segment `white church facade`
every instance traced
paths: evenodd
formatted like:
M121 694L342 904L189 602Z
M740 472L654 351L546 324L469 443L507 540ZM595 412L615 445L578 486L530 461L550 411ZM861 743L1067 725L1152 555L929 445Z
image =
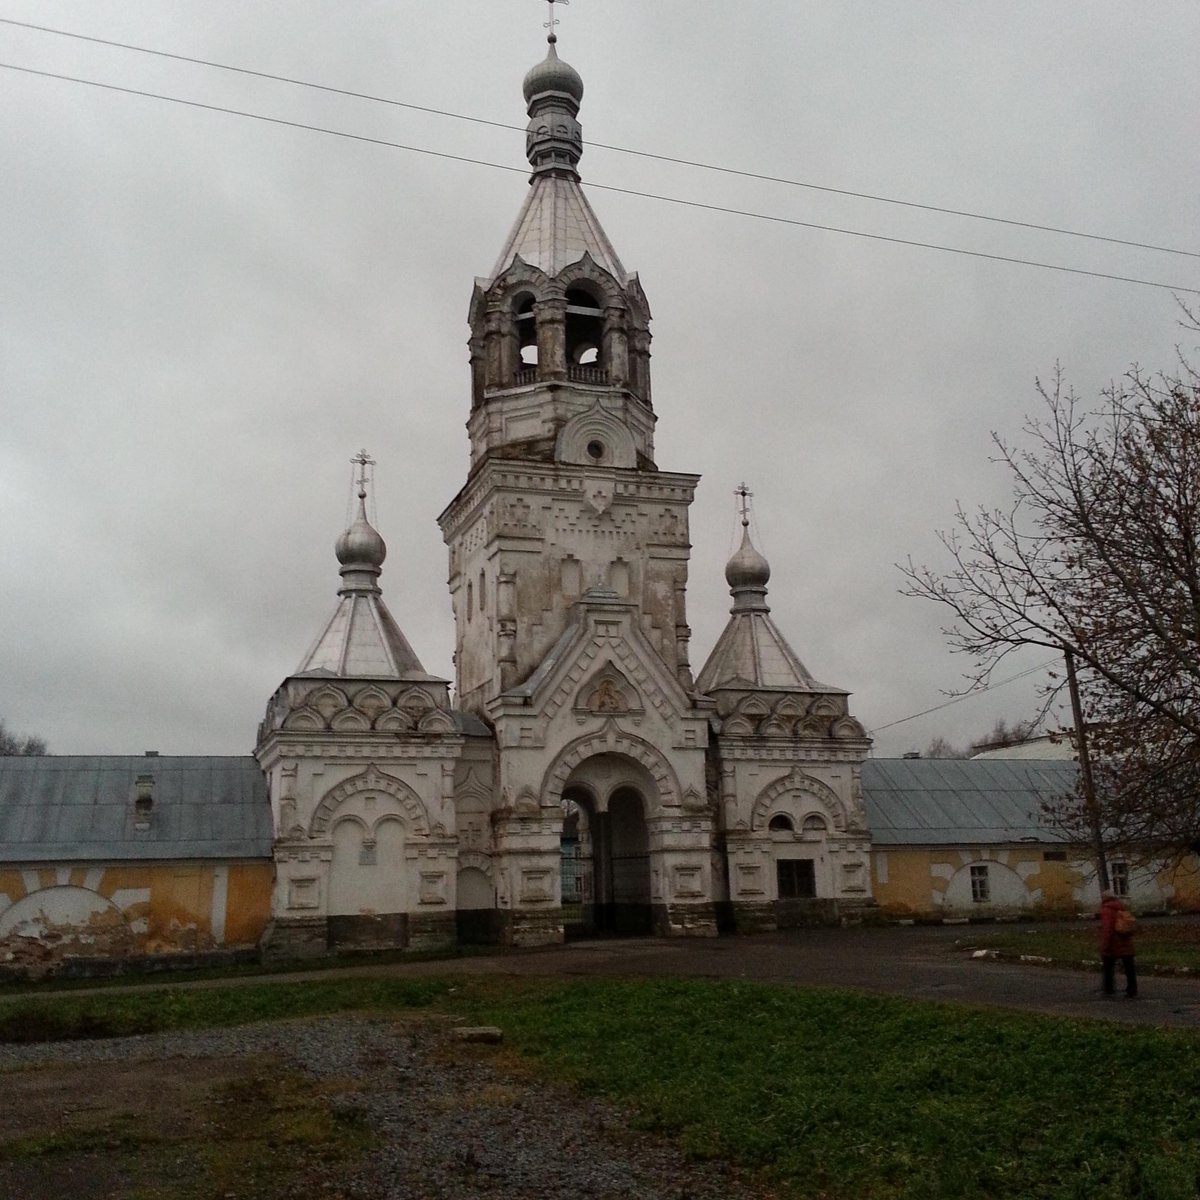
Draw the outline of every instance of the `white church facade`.
M771 619L765 597L769 568L746 536L726 571L735 602L728 627L698 677L692 671L687 613L689 508L699 477L656 465L651 394L649 306L636 274L626 271L580 187L582 80L558 55L552 36L547 57L527 75L529 193L491 274L476 281L470 304L470 457L466 482L441 515L456 631L454 709L446 682L427 675L384 603L378 580L386 549L361 504L358 519L337 543L342 579L337 610L302 663L271 700L256 754L268 779L276 835L273 939L290 950L325 944L421 944L462 934L524 945L560 941L571 922L601 930L708 936L721 928L773 926L781 902L831 917L870 905L869 843L859 773L870 742L847 708L847 693L813 681ZM567 820L578 830L579 904L563 906L563 834Z

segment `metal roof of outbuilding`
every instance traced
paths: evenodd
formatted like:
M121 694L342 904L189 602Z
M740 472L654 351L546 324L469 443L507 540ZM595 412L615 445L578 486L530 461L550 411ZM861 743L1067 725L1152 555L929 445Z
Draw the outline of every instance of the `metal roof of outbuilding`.
M875 846L904 845L1006 843L1025 841L1065 841L1065 835L1048 821L1043 808L1074 792L1078 767L1073 761L1037 760L868 759L862 765L861 780L868 825Z
M0 862L239 858L270 858L272 851L272 821L265 780L254 757L49 756L0 758ZM135 828L134 805L138 776L151 775L152 808L147 829Z

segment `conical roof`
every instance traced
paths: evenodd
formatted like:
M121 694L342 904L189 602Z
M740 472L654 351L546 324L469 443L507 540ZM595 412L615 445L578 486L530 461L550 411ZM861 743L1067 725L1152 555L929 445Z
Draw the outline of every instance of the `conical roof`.
M338 537L335 547L342 579L337 606L294 674L344 677L395 678L426 674L421 663L384 603L378 580L387 549L383 539L370 523L365 510L365 484L358 491L358 513L352 524Z
M584 85L577 71L557 57L554 33L550 34L547 57L527 74L523 87L529 119L526 152L533 171L529 193L490 276L481 283L485 291L518 258L553 277L588 253L597 265L625 284L626 272L582 190L577 169L583 150L582 132L577 118Z
M577 180L558 175L543 174L534 177L524 203L491 274L483 285L485 291L518 257L552 277L588 253L596 264L622 282L626 282L626 272L615 250Z
M730 619L696 680L697 691L705 695L721 688L828 693L838 691L814 680L771 617L766 598L770 568L768 562L755 548L750 537L748 519L743 518L743 534L740 546L727 564L726 575L734 601Z
M742 611L734 609L730 620L697 678L696 685L699 692L706 694L723 687L773 690L830 691L825 685L816 682L795 653L766 610Z

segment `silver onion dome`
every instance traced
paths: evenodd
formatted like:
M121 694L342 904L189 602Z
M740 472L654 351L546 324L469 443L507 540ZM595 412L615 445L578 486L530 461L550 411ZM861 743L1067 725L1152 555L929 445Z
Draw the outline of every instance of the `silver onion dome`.
M356 519L338 538L335 544L335 554L343 569L343 576L349 570L369 571L378 574L387 553L385 541L367 519L365 508L365 490L359 490L359 509Z
M527 73L523 83L523 94L528 105L535 97L547 93L562 93L571 97L577 106L581 103L584 91L583 79L575 69L558 58L555 45L556 39L553 34L548 38L549 46L546 58Z
M735 594L741 591L752 590L765 593L771 573L769 563L756 549L751 542L748 523L743 521L743 536L738 550L729 560L725 569L725 576L731 590Z

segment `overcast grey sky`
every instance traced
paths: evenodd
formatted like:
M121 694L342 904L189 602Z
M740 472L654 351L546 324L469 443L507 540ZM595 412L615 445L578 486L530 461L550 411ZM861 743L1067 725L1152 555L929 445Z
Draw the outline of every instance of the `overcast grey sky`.
M4 70L0 138L7 183L0 193L0 630L0 717L61 753L247 753L267 698L298 661L333 605L338 579L331 545L346 520L351 455L364 445L378 461L376 521L389 546L383 593L428 670L450 676L453 635L437 516L466 477L467 312L473 277L489 271L525 193L522 175ZM590 198L627 267L638 271L655 315L653 369L659 467L704 475L692 516L690 611L697 671L729 609L722 571L735 535L733 487L750 483L776 620L816 677L853 691L852 710L872 730L940 702L967 666L947 651L935 607L899 595L898 559L941 561L934 531L949 525L956 502L1002 502L1009 485L988 454L992 430L1014 439L1057 358L1080 393L1093 394L1132 363L1169 367L1182 334L1172 293L699 210L593 189ZM1200 252L1194 84L1200 4L1080 2L856 3L576 0L561 13L559 53L584 76L583 135L597 141L841 188ZM288 0L0 0L1 16L523 126L522 76L544 53L545 6L533 0ZM588 147L583 180L842 227L1200 288L1200 259L1053 235L653 162ZM0 25L0 60L521 168L522 134ZM898 754L942 734L960 743L1031 709L1032 677L878 734L875 753Z

